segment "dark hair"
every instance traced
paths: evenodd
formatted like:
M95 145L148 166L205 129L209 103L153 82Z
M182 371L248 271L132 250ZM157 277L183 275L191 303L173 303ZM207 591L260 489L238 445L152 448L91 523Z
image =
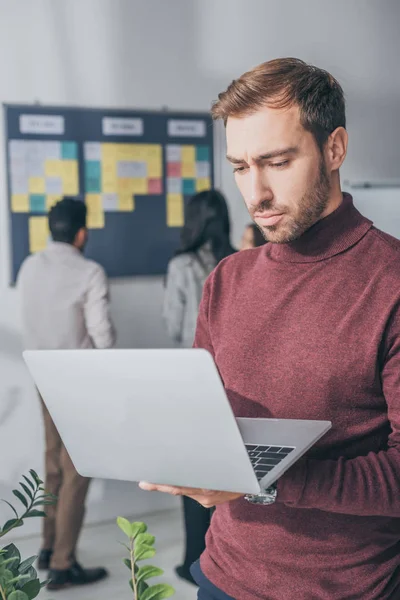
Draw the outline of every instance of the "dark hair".
M52 207L49 213L49 226L52 238L56 242L61 242L70 244L74 243L77 234L81 229L86 227L86 216L87 212L86 205L79 199L65 197Z
M226 201L222 193L214 189L201 192L193 196L188 203L185 209L185 222L181 234L181 245L175 255L187 253L196 253L205 243L210 242L212 252L217 262L236 251L230 243L230 223L228 209Z
M266 242L266 240L262 234L260 230L255 223L251 223L246 226L252 230L253 237L254 247L258 247L264 245Z
M262 107L267 106L274 108L285 108L295 105L299 106L301 122L304 128L312 133L321 150L330 134L338 127L346 127L345 104L343 89L335 78L326 71L308 64L298 58L282 58L265 62L244 74L230 84L226 91L219 94L218 99L213 105L212 114L215 119L223 119L225 125L229 116L239 117L251 114Z

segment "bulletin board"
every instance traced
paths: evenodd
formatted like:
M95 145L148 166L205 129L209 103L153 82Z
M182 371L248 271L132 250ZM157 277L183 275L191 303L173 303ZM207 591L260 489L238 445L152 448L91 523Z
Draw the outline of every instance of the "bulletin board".
M62 196L70 196L87 203L89 239L85 254L102 265L109 277L122 277L165 274L169 260L179 244L185 204L194 193L214 187L213 130L212 119L208 113L185 113L132 111L36 106L4 105L11 251L11 279L15 281L22 262L30 254L44 249L49 239L47 212Z

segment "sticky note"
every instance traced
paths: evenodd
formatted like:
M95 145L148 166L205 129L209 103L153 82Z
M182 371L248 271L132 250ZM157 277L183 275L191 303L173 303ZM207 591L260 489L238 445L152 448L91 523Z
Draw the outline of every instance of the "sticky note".
M157 195L162 194L163 190L162 179L160 178L158 179L149 179L148 182L148 194L152 194Z
M45 193L45 179L41 177L30 177L29 180L28 185L29 193L32 194L41 194Z
M208 146L197 146L196 149L196 160L199 161L209 161L210 157L210 150Z
M28 213L30 208L29 198L28 194L13 194L11 197L11 208L12 212L19 213Z
M182 171L181 164L179 163L172 163L172 162L167 164L167 176L170 177L176 177L180 178L182 175Z
M117 151L118 144L110 143L104 143L102 144L101 145L101 155L103 160L114 160L116 159Z
M143 158L143 154L141 152L140 146L133 144L116 144L116 156L117 160L140 160Z
M172 163L181 162L182 158L182 147L179 145L167 145L166 151L167 162Z
M179 177L168 177L167 180L167 193L175 194L179 194L183 193L183 186L182 179Z
M117 163L115 158L107 158L103 159L101 167L101 189L103 193L117 193Z
M42 213L46 213L46 196L43 194L30 194L29 198L30 204L30 212Z
M97 142L88 142L84 143L84 159L85 161L89 161L93 160L96 161L100 161L102 157L102 154L101 143Z
M205 191L211 189L211 180L208 178L203 178L201 179L197 179L196 182L196 191L198 192Z
M87 209L87 227L90 229L100 229L104 228L105 223L103 206L101 194L86 194L85 198Z
M118 195L115 193L106 193L102 194L102 200L103 210L106 212L115 212L119 210L119 204Z
M168 227L182 227L184 224L184 203L182 194L167 194L167 223Z
M162 167L162 163L161 159L157 158L150 158L147 163L147 173L148 177L153 178L161 178L163 169Z
M134 210L135 206L134 198L132 194L127 193L123 193L118 195L119 207L119 211L124 212L131 212Z
M182 163L187 164L193 164L196 160L196 150L195 146L189 146L183 145L181 148L181 159Z
M65 141L66 142L62 142L62 158L68 160L72 160L70 159L76 160L78 156L77 155L77 145L75 142Z
M46 186L45 189L47 195L55 195L59 196L62 195L63 191L63 181L61 177L47 177L45 183Z
M162 146L157 144L152 144L144 146L146 147L145 155L147 160L149 161L153 160L161 162L162 160Z
M195 178L196 176L196 170L195 163L183 163L181 167L181 174L183 178Z
M183 179L183 194L186 195L192 195L196 193L196 180L194 179Z
M117 183L118 193L129 193L133 194L144 195L148 194L148 182L146 178L118 178Z
M30 253L34 253L42 250L46 248L50 234L49 229L47 215L42 217L29 217L29 243Z
M101 172L101 165L100 161L92 160L88 160L84 162L85 174L88 178L93 177L95 177L100 178Z
M45 176L48 177L61 177L61 176L63 172L63 161L55 159L49 159L45 161Z
M207 161L198 161L196 164L196 175L197 179L210 178L211 172L211 166L209 162Z
M48 194L46 196L46 209L48 213L54 205L59 201L62 199L62 195L58 195Z
M121 160L117 162L117 178L147 178L147 163L143 161L135 161Z

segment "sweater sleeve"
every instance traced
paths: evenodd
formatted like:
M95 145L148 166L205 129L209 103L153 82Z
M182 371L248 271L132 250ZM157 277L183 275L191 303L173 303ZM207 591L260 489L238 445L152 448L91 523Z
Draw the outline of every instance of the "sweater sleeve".
M363 516L381 516L400 517L400 309L397 309L388 326L383 343L382 363L380 369L383 393L387 404L387 413L391 431L386 450L350 459L342 457L337 460L299 460L278 482L278 500L289 506L300 508L310 508L333 512Z
M194 345L195 348L201 348L209 351L215 359L215 356L210 334L209 323L210 292L212 274L206 281L204 285L197 323Z

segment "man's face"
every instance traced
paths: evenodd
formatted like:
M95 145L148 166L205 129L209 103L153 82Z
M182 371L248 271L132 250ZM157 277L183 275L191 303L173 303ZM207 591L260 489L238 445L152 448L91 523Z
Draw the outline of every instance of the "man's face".
M323 157L313 135L301 125L298 107L294 106L288 109L276 109L265 107L251 115L238 118L229 117L226 126L228 160L233 164L236 182L243 196L250 215L269 242L286 243L297 239L316 222L324 216L329 204L330 180Z

